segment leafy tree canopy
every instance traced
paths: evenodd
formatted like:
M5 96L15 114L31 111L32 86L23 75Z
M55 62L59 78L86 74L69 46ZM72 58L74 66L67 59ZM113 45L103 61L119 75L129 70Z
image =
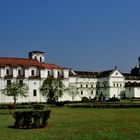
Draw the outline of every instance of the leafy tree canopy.
M41 86L40 91L42 95L43 96L44 96L47 102L50 103L54 103L59 100L57 99L62 96L64 88L64 86L61 80L59 79L51 78L47 78L43 83L42 88Z
M12 96L14 101L14 104L16 104L16 102L19 96L22 97L27 97L27 95L26 95L28 91L28 86L24 83L22 83L22 84L17 81L15 82L10 83L12 84L7 85L5 89L2 90L2 93L8 96Z

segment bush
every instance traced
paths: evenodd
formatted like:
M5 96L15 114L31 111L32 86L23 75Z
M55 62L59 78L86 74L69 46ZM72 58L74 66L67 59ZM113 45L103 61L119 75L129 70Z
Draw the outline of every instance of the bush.
M30 109L34 107L31 105L18 104L17 104L16 107L18 109Z
M67 105L68 107L73 108L140 108L140 104L123 104L117 103L113 104L115 103L111 104L109 103L105 103L101 104L103 103L99 104L99 103L94 104L90 104L86 103L87 104L71 104Z
M86 97L82 97L82 102L88 102L90 100Z
M33 128L42 128L46 127L48 118L50 117L50 111L21 111L23 112L17 111L19 112L15 112L13 116L15 119L14 127L17 128L24 128L28 129Z
M0 107L0 109L7 109L8 108L6 104L1 104Z
M14 104L8 104L7 107L9 109L15 109L16 107L16 105Z
M62 107L66 104L63 102L56 102L55 105L59 107Z
M112 102L115 101L119 101L121 100L115 97L113 97L108 100Z

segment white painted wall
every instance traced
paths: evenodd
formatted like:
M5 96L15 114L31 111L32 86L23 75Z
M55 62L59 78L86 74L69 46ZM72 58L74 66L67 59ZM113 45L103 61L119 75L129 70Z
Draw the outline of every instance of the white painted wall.
M140 98L140 87L135 87L134 90L134 94L135 92L134 97L136 98Z
M126 87L125 91L126 97L130 98L131 97L135 97L135 91L134 87Z
M45 69L40 69L36 67L24 68L20 67L14 68L9 67L5 67L5 68L0 68L0 102L2 103L7 102L13 102L12 98L1 94L1 89L4 89L7 83L8 79L4 79L4 78L6 74L6 69L10 69L10 74L14 75L13 76L12 81L16 81L16 77L18 76L18 69L22 70L21 75L25 73L25 77L23 82L25 82L29 87L28 97L26 98L20 98L19 97L18 102L45 102L45 98L40 95L40 91L39 90L44 81L48 76L48 71L50 71L50 74L55 78L59 77L58 76L58 70L60 74L60 75L64 77L63 82L65 86L66 89L67 89L72 86L74 86L77 93L77 96L74 97L74 100L80 100L83 98L81 97L93 98L97 96L97 91L99 96L99 94L103 93L107 98L114 97L114 96L120 98L120 93L125 91L127 97L131 96L132 97L140 97L140 88L135 87L130 90L127 87L125 90L125 82L126 82L123 75L117 70L114 71L109 77L95 78L81 78L76 76L70 77L69 76L69 69L60 70L54 69L55 70ZM69 93L69 91L65 89L63 96L58 100L61 101L65 101L67 100L72 101L72 97ZM41 78L35 79L30 79L29 76L33 76L31 74L31 70L34 70L36 76L37 74L37 77L40 73ZM33 90L37 90L37 96L33 96ZM98 89L97 86L98 83L100 83L100 87ZM106 83L106 87L105 88L104 83ZM81 91L83 91L83 93L81 96Z

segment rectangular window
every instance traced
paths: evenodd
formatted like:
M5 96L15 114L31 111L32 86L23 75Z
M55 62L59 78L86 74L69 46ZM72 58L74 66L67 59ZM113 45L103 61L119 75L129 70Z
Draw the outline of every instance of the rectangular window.
M58 78L60 76L60 72L58 70Z
M48 71L48 75L50 76L50 71Z
M9 69L6 69L6 75L10 75Z
M21 70L18 70L18 76L22 75L21 74Z
M11 85L11 80L7 80L7 86L10 85Z
M98 91L96 91L96 95L98 96Z
M34 97L37 96L37 90L33 90L33 95Z
M83 91L81 91L81 95L83 95Z
M31 75L34 76L35 74L34 70L31 70Z

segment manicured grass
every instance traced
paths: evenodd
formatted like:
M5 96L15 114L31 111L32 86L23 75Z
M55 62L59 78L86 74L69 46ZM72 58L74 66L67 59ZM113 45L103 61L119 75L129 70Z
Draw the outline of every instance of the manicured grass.
M105 109L85 108L49 108L51 111L50 119L49 120L48 127L44 129L34 129L28 130L16 129L8 128L8 126L13 125L14 121L13 117L10 115L0 115L0 140L126 140L124 139L131 140L139 140L140 138L140 110L139 108L135 109Z

